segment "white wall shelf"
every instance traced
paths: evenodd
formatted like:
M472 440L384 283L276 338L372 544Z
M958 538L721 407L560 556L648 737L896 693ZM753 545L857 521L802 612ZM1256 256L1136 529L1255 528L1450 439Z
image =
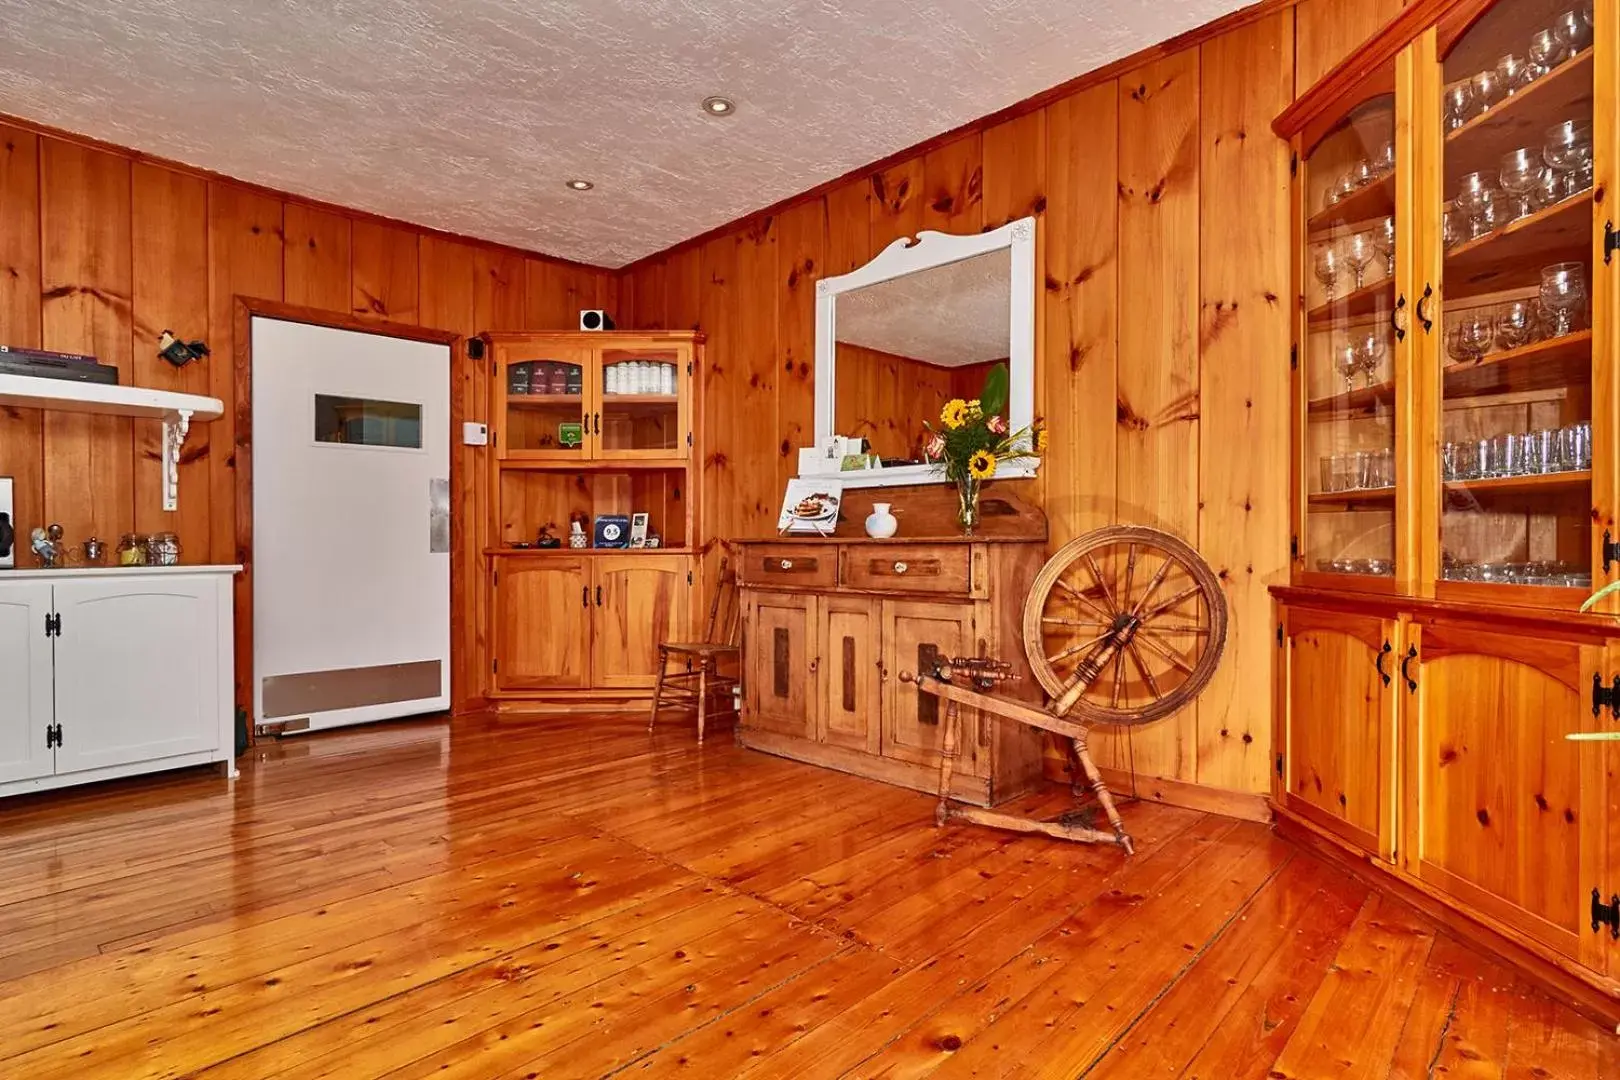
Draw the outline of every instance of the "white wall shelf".
M180 454L192 420L211 421L223 416L224 404L217 398L144 388L4 374L0 374L0 405L158 420L163 423L163 510L177 510L178 467Z

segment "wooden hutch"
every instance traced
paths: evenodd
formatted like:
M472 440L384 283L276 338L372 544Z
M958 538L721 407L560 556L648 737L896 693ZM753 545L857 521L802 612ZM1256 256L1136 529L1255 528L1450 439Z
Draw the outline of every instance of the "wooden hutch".
M1615 743L1566 738L1620 730L1620 626L1613 601L1584 616L1581 601L1620 573L1616 523L1617 392L1615 223L1617 4L1533 0L1418 0L1299 99L1273 125L1294 147L1293 554L1291 584L1273 590L1278 604L1275 806L1283 828L1351 859L1472 939L1497 949L1610 1020L1620 1015L1620 751Z
M1016 482L986 488L981 528L965 538L955 522L956 491L941 485L846 490L838 525L832 537L796 536L739 542L738 576L742 602L744 702L737 737L744 746L920 790L938 789L939 700L899 681L901 671L931 670L933 657L983 653L1012 661L1023 678L1006 691L1039 705L1040 689L1029 672L1021 639L1022 605L1047 553L1045 515L1013 494ZM985 807L1035 786L1042 774L1041 732L1021 724L1001 723L968 709L962 719L965 746L952 781L954 797ZM892 502L900 524L898 536L881 541L865 537L863 524L874 501Z
M656 677L658 643L685 637L701 586L696 554L702 336L695 332L489 333L482 335L492 372L489 482L492 513L488 535L492 699L498 703L539 699L567 704L650 696ZM587 543L593 544L599 516L646 513L657 548L569 547L570 516L587 516ZM559 548L535 547L544 527L562 541Z

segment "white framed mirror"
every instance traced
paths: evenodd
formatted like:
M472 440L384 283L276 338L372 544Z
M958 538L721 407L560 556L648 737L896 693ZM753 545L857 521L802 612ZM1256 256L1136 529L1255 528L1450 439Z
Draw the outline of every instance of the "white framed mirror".
M815 436L818 447L831 436L864 437L885 463L882 469L839 472L844 487L891 486L945 482L943 466L922 462L923 422L937 423L942 405L952 398L977 399L987 370L1004 362L1009 372L1008 422L1015 432L1034 420L1035 284L1035 218L1028 216L986 233L963 235L927 231L894 241L870 262L852 272L817 282L815 402ZM1038 459L1008 461L997 479L1033 476Z

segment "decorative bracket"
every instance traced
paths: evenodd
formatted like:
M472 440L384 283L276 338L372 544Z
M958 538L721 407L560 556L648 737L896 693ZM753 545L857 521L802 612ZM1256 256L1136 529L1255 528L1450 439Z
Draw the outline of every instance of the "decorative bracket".
M188 434L192 413L188 410L180 410L164 418L163 425L162 469L163 493L163 510L169 513L178 509L178 478L181 450Z

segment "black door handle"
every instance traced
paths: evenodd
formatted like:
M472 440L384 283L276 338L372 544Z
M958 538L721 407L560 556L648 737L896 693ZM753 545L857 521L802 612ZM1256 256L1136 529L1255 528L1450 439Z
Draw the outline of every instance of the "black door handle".
M1407 686L1409 692L1415 692L1418 685L1408 672L1409 665L1418 655L1415 645L1409 645L1409 648L1401 663L1401 675Z
M1418 302L1416 310L1425 333L1432 332L1433 321L1429 311L1433 296L1432 284L1426 283L1423 295Z
M600 435L600 413L593 413L593 434Z
M1395 333L1397 342L1403 341L1406 334L1406 317L1405 310L1407 302L1403 292L1398 297L1391 315L1390 321Z
M1375 666L1384 686L1389 686L1391 682L1391 677L1383 667L1385 656L1392 652L1392 645L1386 640L1375 658Z
M599 608L603 603L603 593L602 588L599 584L596 588L596 604Z
M589 597L589 586L582 586L582 607L588 608L590 606Z

